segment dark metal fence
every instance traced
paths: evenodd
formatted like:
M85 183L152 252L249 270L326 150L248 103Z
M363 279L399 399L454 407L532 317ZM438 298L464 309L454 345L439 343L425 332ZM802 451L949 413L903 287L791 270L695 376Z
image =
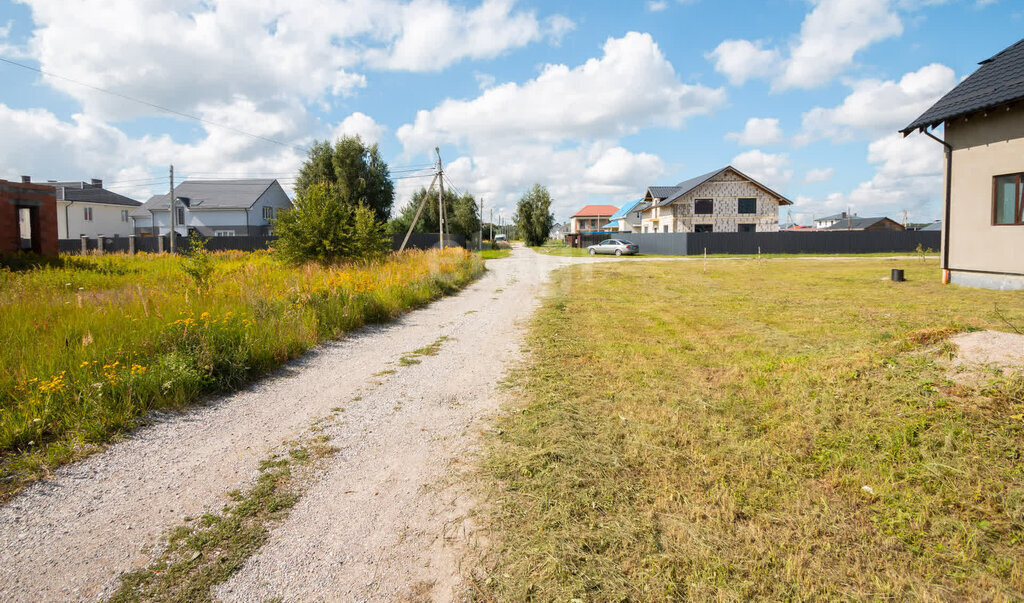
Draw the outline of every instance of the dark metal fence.
M210 237L205 239L207 249L211 251L253 251L264 250L273 246L276 236L257 235ZM134 237L134 248L136 253L141 252L155 253L169 250L169 236L159 237ZM431 249L440 247L440 234L416 233L410 236L407 249ZM132 247L130 237L104 237L102 249L106 253L128 253ZM82 250L82 239L62 239L58 241L59 252L67 254L80 254ZM446 246L466 248L467 241L463 235L449 235L445 240ZM189 238L178 236L176 240L176 251L181 252L187 250ZM101 249L97 238L86 238L87 251L95 252ZM404 235L391 235L392 250L397 250L401 245Z
M581 246L585 247L610 238L626 239L638 245L642 254L671 255L702 255L705 251L709 254L729 254L784 253L788 254L813 253L822 254L912 252L920 246L937 252L940 246L940 231L840 231L833 232L721 233L635 233L585 234L581 236Z

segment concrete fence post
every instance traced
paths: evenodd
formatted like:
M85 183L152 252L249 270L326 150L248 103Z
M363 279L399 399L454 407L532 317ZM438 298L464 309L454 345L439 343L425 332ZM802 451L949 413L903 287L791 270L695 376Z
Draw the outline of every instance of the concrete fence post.
M165 249L165 240L163 235L159 235L157 236L158 246L158 253L164 253Z
M132 234L133 235L128 235L128 251L129 255L134 255L136 251L136 235Z
M97 248L98 254L102 255L104 252L104 241L103 234L97 234Z
M88 239L86 235L80 235L81 249L81 254L86 256L88 249Z

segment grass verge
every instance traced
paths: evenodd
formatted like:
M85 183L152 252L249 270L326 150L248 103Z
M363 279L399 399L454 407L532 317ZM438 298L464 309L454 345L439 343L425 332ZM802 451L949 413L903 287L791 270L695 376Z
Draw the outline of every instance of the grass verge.
M0 269L0 360L0 378L0 500L6 500L26 484L45 475L55 467L89 453L138 424L149 410L181 409L212 393L231 391L297 357L320 342L333 339L365 324L385 321L461 288L483 273L481 258L459 249L407 253L375 262L334 266L289 266L268 252L211 254L213 271L204 287L197 287L186 276L178 259L162 255L84 257L16 272Z
M503 248L497 249L485 249L478 252L478 255L485 260L506 258L511 255L511 249Z
M964 386L947 378L948 334L972 329L1024 324L1023 294L940 286L935 261L838 260L834 262L720 262L703 271L699 263L591 264L560 270L528 336L529 362L511 378L523 401L510 410L491 435L482 472L492 503L486 524L496 542L477 587L479 597L503 600L847 599L1020 599L1024 592L1024 377L992 374L992 382ZM908 283L887 282L890 267L905 267Z
M311 474L322 461L337 451L328 445L326 436L319 435L305 441L293 443L286 454L276 455L262 463L255 485L247 491L229 493L233 501L218 514L206 514L175 529L169 533L163 552L148 566L121 576L119 586L110 600L115 602L159 600L164 601L212 601L211 588L228 580L268 540L270 528L284 519L301 495L306 475Z

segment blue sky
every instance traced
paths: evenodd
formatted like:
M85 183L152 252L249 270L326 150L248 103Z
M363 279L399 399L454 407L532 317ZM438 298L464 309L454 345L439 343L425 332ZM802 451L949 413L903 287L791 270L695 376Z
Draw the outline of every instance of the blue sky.
M919 135L904 140L896 132L990 56L1020 39L1024 7L1008 0L838 0L543 2L424 0L250 0L243 2L172 0L29 0L0 3L0 57L285 143L278 145L165 113L56 78L0 63L0 179L30 174L37 180L102 178L116 190L140 199L164 189L168 163L183 177L276 176L287 186L310 141L356 133L378 142L399 179L400 206L415 189L428 183L409 170L429 162L432 148L439 145L453 183L509 216L517 198L535 181L550 187L560 221L586 202L620 204L641 196L646 185L674 183L731 163L795 201L793 216L799 222L850 207L856 213L924 221L938 218L941 193L941 146Z

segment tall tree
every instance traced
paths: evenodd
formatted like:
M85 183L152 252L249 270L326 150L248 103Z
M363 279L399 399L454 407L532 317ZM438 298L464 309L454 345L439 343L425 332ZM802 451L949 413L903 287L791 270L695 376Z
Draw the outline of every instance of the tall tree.
M316 182L305 188L294 200L292 209L281 213L275 223L275 231L278 236L276 248L286 259L298 263L309 261L327 263L346 258L356 258L365 259L377 257L389 251L390 243L383 231L383 224L377 221L373 210L361 202L353 204L342 187L326 182Z
M529 246L538 246L543 244L546 240L554 222L554 217L550 210L551 200L547 188L539 184L535 184L531 190L522 196L517 205L517 211L514 218L518 232Z
M478 206L472 195L468 194L458 196L450 190L446 189L445 194L446 213L449 221L449 232L466 236L468 238L476 235L479 230ZM398 214L388 225L388 231L393 234L403 234L407 232L419 206L427 194L426 188L422 188L413 195L410 202L399 210ZM438 204L438 194L436 190L432 190L416 226L413 231L418 233L439 232Z
M377 221L387 222L394 202L394 185L391 179L388 166L381 157L377 144L368 145L358 136L353 137L345 136L336 141L333 145L328 141L317 141L312 145L306 160L300 169L296 184L296 193L301 196L311 185L320 182L331 184L338 188L352 205L364 204L375 212Z

